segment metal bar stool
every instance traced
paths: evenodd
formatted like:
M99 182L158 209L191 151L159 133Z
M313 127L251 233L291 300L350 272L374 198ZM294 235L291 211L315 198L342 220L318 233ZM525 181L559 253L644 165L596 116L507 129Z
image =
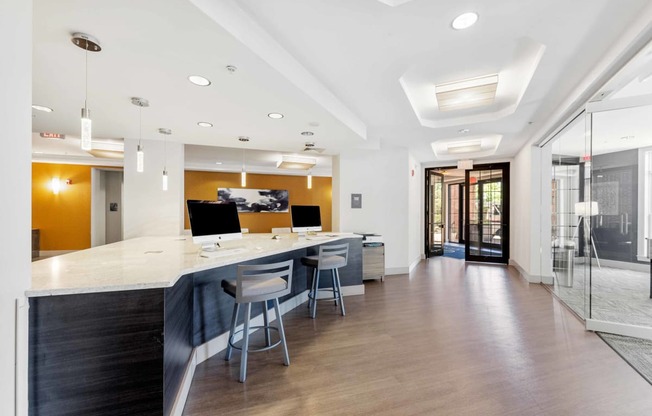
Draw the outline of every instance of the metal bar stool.
M347 266L349 243L335 245L321 245L319 248L319 255L308 256L302 257L302 264L313 268L313 274L311 288L309 294L309 302L308 306L311 308L311 316L314 320L316 316L318 295L318 291L332 291L334 303L337 307L339 301L342 316L345 316L345 311L341 288L340 278L338 269ZM320 270L331 270L332 287L319 289Z
M237 269L237 280L222 280L221 285L225 292L236 299L232 316L225 360L230 361L233 349L242 350L239 381L243 383L246 379L248 353L268 350L282 344L284 356L284 365L288 366L290 362L278 299L279 298L290 293L292 281L293 259L283 262L259 265L239 265ZM251 306L252 302L263 302L263 308L264 326L250 326L251 312ZM265 329L265 346L260 348L249 348L249 334L251 329ZM273 301L277 322L277 326L269 326L268 305L269 300ZM235 331L241 303L244 305L244 326L242 330ZM234 345L234 335L243 332L243 341L241 347ZM271 341L270 330L278 332L279 340L272 345Z

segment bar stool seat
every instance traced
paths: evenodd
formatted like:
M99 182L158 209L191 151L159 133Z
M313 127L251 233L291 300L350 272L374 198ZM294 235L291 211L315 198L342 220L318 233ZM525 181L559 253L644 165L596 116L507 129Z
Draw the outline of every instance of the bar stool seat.
M348 253L349 243L344 244L330 245L320 245L318 255L305 256L301 258L302 264L313 268L313 273L311 287L309 294L309 302L308 306L311 310L311 317L315 319L316 315L318 295L319 291L332 291L333 299L335 306L339 303L342 316L345 316L345 311L341 289L339 273L339 268L346 266L348 261ZM322 288L319 287L320 279L320 272L323 270L331 270L332 287Z
M226 362L231 359L233 349L242 350L239 381L245 383L247 372L247 361L249 352L265 351L280 345L283 347L284 359L284 365L288 366L290 362L278 299L291 292L293 264L293 259L283 262L259 265L239 265L237 269L237 280L222 280L221 285L225 292L236 299L230 326L228 343L225 358ZM263 302L263 310L264 326L251 326L251 305L255 302ZM263 329L265 333L265 346L260 348L249 348L249 334L252 329ZM276 316L277 326L271 326L269 321L268 307L268 301L272 301ZM240 306L245 306L243 330L236 331L236 327ZM235 335L242 332L242 346L236 346L234 340ZM271 342L271 329L279 334L279 339L276 343Z

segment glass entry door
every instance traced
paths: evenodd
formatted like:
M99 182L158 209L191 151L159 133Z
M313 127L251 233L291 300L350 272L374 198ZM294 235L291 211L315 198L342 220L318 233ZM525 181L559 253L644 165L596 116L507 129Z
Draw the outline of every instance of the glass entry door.
M465 213L464 205L465 187L464 183L456 183L452 184L448 184L448 241L452 243L465 244L464 231L464 225Z
M466 171L466 201L465 260L470 261L476 261L500 263L507 263L509 258L509 163L503 163L476 167Z
M440 173L429 170L426 175L427 198L426 205L426 224L427 246L425 251L427 257L438 256L443 255L444 251L444 175Z

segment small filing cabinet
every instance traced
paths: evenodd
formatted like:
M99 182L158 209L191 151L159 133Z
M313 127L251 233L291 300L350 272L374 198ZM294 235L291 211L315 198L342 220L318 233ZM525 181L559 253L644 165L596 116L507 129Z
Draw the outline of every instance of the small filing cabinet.
M384 281L385 274L384 245L383 243L363 243L363 280L380 279Z

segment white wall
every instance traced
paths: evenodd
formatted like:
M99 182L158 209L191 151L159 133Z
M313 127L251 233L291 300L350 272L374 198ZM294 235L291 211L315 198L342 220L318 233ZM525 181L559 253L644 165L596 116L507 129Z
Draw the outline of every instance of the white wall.
M164 164L164 142L157 140L143 140L142 144L145 152L144 165L144 172L140 173L136 172L136 152L138 140L125 139L124 180L124 208L123 213L124 239L146 236L163 235L180 235L183 230L184 174L184 148L182 144L167 142L167 169L169 177L169 191L162 191L162 175Z
M533 146L525 146L518 153L511 164L510 177L510 214L511 218L510 231L510 263L517 267L525 279L531 282L541 282L541 257L540 253L541 231L547 226L541 222L542 216L542 204L541 149ZM549 215L547 229L550 228Z
M105 178L106 190L104 210L105 216L105 239L106 244L122 241L122 237L123 229L122 225L123 211L123 200L122 196L123 188L123 173L120 171L109 171L107 170L103 172ZM110 204L114 202L118 204L117 211L110 211Z
M422 257L424 250L424 219L425 213L424 200L425 196L424 179L424 172L419 162L410 154L408 158L409 164L408 169L409 173L408 180L409 204L408 208L409 212L408 223L408 259L410 268L414 267Z
M406 149L396 148L384 148L379 150L347 151L334 158L333 165L333 222L335 230L353 232L373 232L383 235L385 243L385 266L387 274L407 273L413 257L417 257L419 228L417 223L422 199L418 190L420 173L415 172L415 177L410 176L411 159ZM352 209L350 203L352 193L362 193L362 209Z
M4 58L0 70L0 123L4 148L0 155L0 193L3 197L3 202L0 206L1 245L0 250L0 321L0 415L27 414L27 319L21 320L16 334L16 301L24 302L24 291L29 288L31 279L31 108L32 92L32 0L3 0L0 4L0 49ZM23 319L27 308L25 305L18 315Z

